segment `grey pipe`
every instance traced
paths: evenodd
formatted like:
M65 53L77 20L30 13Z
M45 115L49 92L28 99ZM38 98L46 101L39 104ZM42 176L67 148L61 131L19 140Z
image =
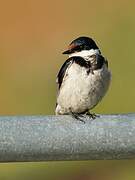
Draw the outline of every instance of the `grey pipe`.
M84 117L85 123L72 118L71 116L0 116L0 162L10 162L33 161L46 161L53 160L51 161L62 160L85 160L108 159L135 159L135 114L121 115L102 115L94 120L89 119L89 117Z

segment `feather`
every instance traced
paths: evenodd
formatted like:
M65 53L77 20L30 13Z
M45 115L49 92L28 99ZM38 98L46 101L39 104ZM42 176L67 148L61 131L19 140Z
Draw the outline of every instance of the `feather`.
M57 82L59 86L59 90L63 81L63 79L65 75L67 72L67 71L71 64L75 63L81 66L81 67L85 67L89 70L91 66L89 62L85 61L85 59L81 57L77 56L73 56L75 57L71 57L65 61L60 70L57 76L56 82Z

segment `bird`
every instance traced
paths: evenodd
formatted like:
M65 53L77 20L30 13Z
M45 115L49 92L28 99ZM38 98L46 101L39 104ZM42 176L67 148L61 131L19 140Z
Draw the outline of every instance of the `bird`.
M85 115L89 115L93 120L98 116L94 113L91 113L90 110L92 109L99 103L106 93L110 85L111 79L111 72L108 68L108 62L106 58L102 55L100 50L96 43L93 39L89 37L81 36L71 42L68 47L68 49L62 53L68 55L68 59L64 63L60 69L58 73L56 81L58 85L57 99L56 103L55 114L58 115L65 115L63 114L71 115L75 118L83 121L81 117Z

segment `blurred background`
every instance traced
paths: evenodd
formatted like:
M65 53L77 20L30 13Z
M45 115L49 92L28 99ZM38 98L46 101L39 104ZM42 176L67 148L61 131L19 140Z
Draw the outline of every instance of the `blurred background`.
M68 1L62 0L57 1L47 0L19 0L6 0L0 2L0 92L0 115L25 115L54 114L54 110L56 98L56 85L55 81L57 73L59 69L67 57L62 55L62 51L66 49L68 44L74 39L80 36L88 36L94 38L101 49L102 53L108 58L110 68L113 74L111 86L108 93L101 103L93 111L97 113L123 113L134 112L135 100L135 85L134 81L135 73L135 14L135 1L131 0L103 0L99 1L83 0ZM107 180L109 179L114 180L135 180L135 161L82 161L80 162L56 162L34 163L28 163L0 164L0 180L27 180L31 179L48 180Z

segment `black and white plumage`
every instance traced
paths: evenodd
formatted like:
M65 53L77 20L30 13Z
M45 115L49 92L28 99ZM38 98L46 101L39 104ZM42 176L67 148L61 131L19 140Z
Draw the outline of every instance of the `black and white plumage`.
M62 66L59 72L57 77L57 81L59 88L57 97L56 110L55 109L56 115L67 114L82 114L86 113L98 104L98 103L103 97L107 91L110 83L111 75L110 71L108 69L108 63L106 59L102 56L100 51L98 47L94 41L90 38L86 37L80 37L71 42L69 46L68 50L63 53L63 54L67 54L70 56L69 57Z

